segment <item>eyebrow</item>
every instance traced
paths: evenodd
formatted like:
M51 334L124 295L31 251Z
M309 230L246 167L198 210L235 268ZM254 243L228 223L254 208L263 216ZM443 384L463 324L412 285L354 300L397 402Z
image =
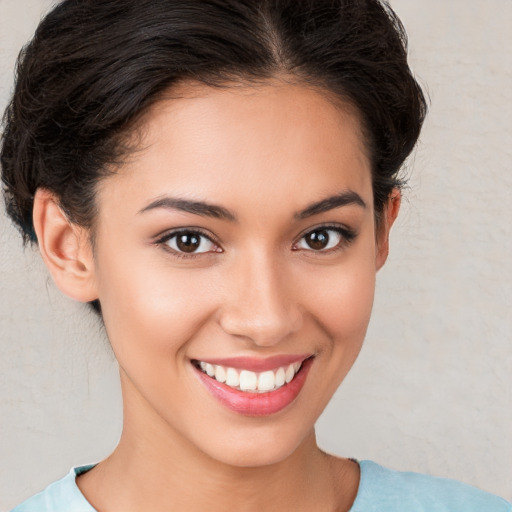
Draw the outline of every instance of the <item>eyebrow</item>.
M311 204L303 210L295 214L295 218L300 220L337 208L354 204L366 209L367 205L366 204L359 194L353 191L345 191L338 194Z
M163 197L152 202L141 210L138 213L144 213L151 210L159 208L178 210L198 215L231 221L236 221L236 216L227 209L220 206L201 201L195 201L178 198L167 197Z
M233 222L237 221L236 215L226 208L213 204L202 201L195 201L178 198L174 198L166 196L155 200L138 212L141 214L159 208L178 210L197 215L226 220ZM366 208L366 204L360 196L360 195L353 191L345 191L338 194L311 204L307 207L294 215L296 219L301 220L337 208L353 204Z

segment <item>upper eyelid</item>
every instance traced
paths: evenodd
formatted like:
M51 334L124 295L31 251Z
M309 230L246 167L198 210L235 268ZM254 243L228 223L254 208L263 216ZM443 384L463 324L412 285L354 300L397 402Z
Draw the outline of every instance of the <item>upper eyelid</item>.
M324 224L319 224L315 226L308 228L304 230L297 236L296 241L300 240L302 238L308 234L315 231L322 230L333 230L345 235L349 235L353 237L357 236L358 232L354 229L344 224L338 223L326 223Z
M162 243L182 233L188 233L197 234L206 238L212 242L218 245L220 244L216 236L206 231L202 228L196 227L184 227L182 228L176 228L167 230L154 237L156 243Z

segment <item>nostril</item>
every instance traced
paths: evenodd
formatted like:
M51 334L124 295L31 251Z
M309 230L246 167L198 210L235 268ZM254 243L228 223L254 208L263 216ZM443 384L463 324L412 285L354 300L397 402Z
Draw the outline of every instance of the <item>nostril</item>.
M255 344L263 346L270 346L278 343L300 329L302 322L301 316L298 312L282 309L278 311L271 311L267 308L264 310L257 310L249 305L245 308L235 307L221 311L219 317L219 323L222 329L227 333L231 335L248 338Z

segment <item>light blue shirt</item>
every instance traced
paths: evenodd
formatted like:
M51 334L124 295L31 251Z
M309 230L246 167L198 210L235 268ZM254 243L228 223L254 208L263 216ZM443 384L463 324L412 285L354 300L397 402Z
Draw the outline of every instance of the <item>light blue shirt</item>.
M500 498L470 486L448 479L433 477L416 473L394 471L383 467L371 461L365 460L360 462L361 476L357 496L350 512L512 512L512 504ZM51 485L10 512L95 512L76 485L75 477L94 466L90 465L73 468L67 476Z

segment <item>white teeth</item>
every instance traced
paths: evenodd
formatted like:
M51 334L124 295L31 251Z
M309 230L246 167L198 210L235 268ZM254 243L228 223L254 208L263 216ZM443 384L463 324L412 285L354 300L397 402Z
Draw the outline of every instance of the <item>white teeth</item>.
M286 382L285 377L285 371L283 368L279 368L275 376L275 387L277 388L282 387L285 383Z
M218 366L215 366L215 378L217 381L222 383L226 381L226 372L224 368L225 367L220 366L216 365Z
M254 372L246 370L242 370L240 373L240 381L239 386L242 391L252 391L256 390L258 381L258 377Z
M258 391L269 391L274 389L275 385L275 376L273 371L267 371L260 374L258 378Z
M235 388L239 386L240 381L240 377L238 371L232 368L228 368L226 374L226 384L231 387Z
M288 383L292 380L295 374L295 372L294 365L292 364L288 366L285 372L285 382Z
M202 361L197 361L199 368L205 373L219 382L224 383L230 387L243 391L252 392L267 392L275 390L292 381L295 376L300 369L302 364L301 362L292 363L286 367L280 367L274 370L265 371L260 373L247 370L238 370L234 368L215 365Z
M215 369L213 365L209 363L206 363L206 367L205 370L207 374L211 377L213 377L215 374Z

